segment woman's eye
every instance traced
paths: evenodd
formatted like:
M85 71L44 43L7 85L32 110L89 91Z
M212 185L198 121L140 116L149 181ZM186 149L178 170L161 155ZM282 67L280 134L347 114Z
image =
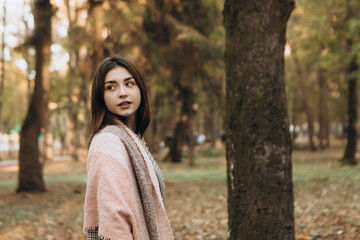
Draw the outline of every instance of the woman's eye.
M136 84L133 82L128 82L127 81L126 86L132 86Z
M108 90L112 90L115 89L115 86L111 85L108 85L106 89Z

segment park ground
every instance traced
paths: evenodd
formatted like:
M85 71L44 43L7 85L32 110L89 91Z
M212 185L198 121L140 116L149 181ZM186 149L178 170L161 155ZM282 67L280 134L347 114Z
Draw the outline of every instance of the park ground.
M338 161L342 154L344 147L344 141L334 140L330 149L314 152L306 150L294 150L293 155L293 177L294 183L296 240L317 239L333 239L360 240L360 166L352 167L345 167L339 166ZM30 239L57 240L86 239L82 233L83 205L86 183L86 163L65 161L47 164L44 170L47 189L46 193L31 194L25 193L15 194L17 173L17 166L8 166L0 167L0 239L5 240L10 239L15 240ZM159 163L166 178L166 206L176 239L180 240L227 239L227 216L226 161L223 149L215 150L203 149L196 154L196 167L191 168L187 167L186 159L182 164Z

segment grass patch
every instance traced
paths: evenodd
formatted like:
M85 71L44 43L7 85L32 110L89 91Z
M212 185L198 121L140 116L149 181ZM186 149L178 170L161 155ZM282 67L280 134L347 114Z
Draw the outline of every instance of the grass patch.
M360 165L354 166L341 166L338 162L341 152L337 151L335 152L333 148L323 151L318 151L314 152L308 151L295 151L293 154L293 181L296 187L303 189L307 188L309 184L313 184L315 182L323 182L328 184L333 183L333 184L342 185L348 183L352 183L346 185L354 189L360 189Z
M226 180L226 173L224 170L220 169L205 169L200 171L197 169L178 169L172 168L174 169L167 169L163 171L164 177L167 182L175 182L188 181L192 182L207 181L216 181L225 182Z
M87 177L87 175L68 175L66 176L45 176L45 180L44 178L46 184L50 184L63 182L74 183L86 183Z
M87 176L85 175L72 175L62 176L64 175L56 176L49 176L45 175L44 180L46 185L50 185L55 183L59 183L63 182L68 183L73 183L77 184L78 183L82 184L86 183ZM17 187L18 181L17 179L13 179L9 180L6 180L0 181L0 188L13 188Z
M184 158L182 163L159 163L161 169L167 182L190 182L213 181L218 181L222 183L226 182L226 160L224 155L219 155L219 157L204 157L199 153L195 155L195 167L188 167L188 159Z
M343 240L352 239L358 239L360 226L360 208L359 204L360 194L360 166L350 167L341 167L337 161L341 156L344 149L337 145L323 151L312 152L307 150L293 151L293 177L295 198L294 202L296 234L298 240L311 239ZM83 205L86 183L86 167L84 163L72 163L54 163L45 170L45 180L48 191L40 194L14 193L17 182L17 175L14 169L1 172L0 189L0 239L43 239L72 240L85 238L81 231L83 218ZM227 225L227 205L226 166L225 151L214 152L210 148L198 151L195 157L195 167L188 167L188 160L185 156L182 163L176 164L159 162L167 183L166 188L166 202L167 212L173 228L175 239L226 239Z

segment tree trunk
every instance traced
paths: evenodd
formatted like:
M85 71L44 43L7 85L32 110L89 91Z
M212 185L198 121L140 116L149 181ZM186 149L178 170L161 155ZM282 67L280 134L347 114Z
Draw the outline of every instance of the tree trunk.
M284 63L284 51L286 28L287 21L294 7L294 1L289 0L279 1L273 0L243 1L225 0L224 19L226 34L226 45L225 56L227 83L226 104L226 120L227 134L226 143L229 227L229 239L265 240L282 239L294 239L294 219L291 150L291 140L287 110L285 90Z
M295 107L296 105L296 98L297 97L293 96L292 101L292 123L294 128L293 129L292 138L292 142L294 143L297 137L296 129L297 119L297 115Z
M189 159L189 165L194 167L194 146L195 142L193 141L192 126L192 121L193 111L192 107L194 102L194 94L191 87L179 87L180 91L180 96L182 104L180 116L176 124L172 140L170 144L170 148L169 155L164 159L170 158L171 162L178 163L182 162L182 149L185 142L188 146L189 154L188 153Z
M29 48L25 47L25 49L21 53L24 59L27 64L27 74L26 72L27 78L27 99L28 101L27 106L29 107L30 105L33 88L31 82L30 73L32 72L33 68L32 64L31 63L31 57L29 52ZM31 32L32 31L29 26L28 21L25 17L26 16L22 16L22 20L25 27L25 38L30 40Z
M347 138L347 142L345 152L343 157L340 162L347 165L355 165L357 164L355 156L356 152L357 138L357 86L357 79L353 77L349 77L348 89L349 93L348 102L348 117ZM356 70L357 68L356 62L352 59L349 73L350 73Z
M307 91L304 83L305 79L297 54L296 48L293 45L292 50L292 56L293 54L296 70L297 72L298 82L300 89L301 94L300 95L302 103L302 107L304 112L306 116L306 120L308 125L309 142L309 146L310 150L314 151L316 150L316 146L314 140L314 133L313 116L312 116L308 101Z
M160 94L156 93L154 93L154 100L152 106L153 106L152 111L152 119L151 124L147 133L145 137L146 137L149 148L151 152L155 154L159 152L160 133L159 122L159 110L161 106L160 103L161 99Z
M355 156L357 147L357 103L358 99L357 92L357 76L353 75L358 69L358 65L357 60L355 55L351 60L347 73L348 83L348 118L347 139L347 143L344 155L342 159L340 160L342 164L349 165L356 165L357 163ZM351 0L347 0L346 4L347 14L347 20L351 20L355 15ZM348 52L350 55L353 45L353 41L351 38L347 40L347 46Z
M195 165L195 150L196 142L193 134L192 119L192 118L191 115L187 122L188 136L188 147L189 151L188 156L188 164L190 167L194 167Z
M46 164L47 162L52 161L54 154L53 150L54 142L53 135L49 129L49 123L47 127L48 131L45 132L43 138L41 154L41 160L42 164Z
M220 107L220 97L216 97L211 103L211 111L212 115L211 120L211 147L213 150L216 146L216 142L219 136L219 118L221 117L219 109Z
M325 145L327 148L330 147L330 126L329 113L328 108L326 114L325 129Z
M320 69L318 71L319 95L319 102L318 113L319 131L318 136L319 146L322 150L326 147L327 143L327 118L327 113L328 109L327 108L326 95L327 89L326 84L326 80L324 76L324 70Z
M76 40L75 38L77 34L75 26L78 18L77 8L75 11L72 11L69 0L63 0L66 6L68 22L69 22L68 29L68 42L69 60L68 67L69 67L67 87L68 111L67 119L66 124L66 147L68 154L70 154L72 160L77 161L81 160L78 151L81 146L80 143L81 142L79 137L80 133L79 129L81 128L80 126L78 117L79 113L79 101L74 102L73 98L76 89L79 89L79 83L78 78L76 75L76 69L78 66L78 62L79 56L78 49L74 45ZM73 19L72 17L72 12L75 12Z
M84 105L85 113L85 129L88 129L88 126L90 118L90 100L89 80L91 81L93 77L97 67L101 62L104 58L103 37L104 23L104 19L103 6L104 0L88 0L89 8L88 13L88 17L86 25L87 33L90 39L90 43L88 46L86 59L81 59L80 73L82 80L80 88L80 98ZM84 139L80 140L81 144L82 143ZM89 60L87 58L90 56Z
M96 69L96 68L103 59L104 57L103 41L104 19L103 6L104 0L89 0L90 7L89 8L89 22L91 25L92 47L90 53L91 53L91 57L93 68L91 76L92 77Z
M49 92L50 86L50 74L49 70L50 62L51 30L51 23L52 7L49 0L37 0L35 3L35 30L36 68L36 74L34 94L33 94L27 115L23 124L20 134L19 172L19 184L16 192L28 191L29 192L41 192L46 191L43 178L42 167L39 158L39 154L38 137L40 133L40 129L47 126Z
M183 131L186 128L185 123L181 118L176 124L174 131L173 137L171 141L170 146L168 157L166 157L164 161L167 161L170 157L170 161L174 163L180 163L182 160L182 149L184 140Z
M5 49L6 45L5 38L6 18L6 1L4 1L3 4L3 20L2 18L3 28L2 40L1 49L1 69L0 88L0 132L3 132L3 128L2 123L4 122L2 118L2 112L3 98L3 94L5 78Z

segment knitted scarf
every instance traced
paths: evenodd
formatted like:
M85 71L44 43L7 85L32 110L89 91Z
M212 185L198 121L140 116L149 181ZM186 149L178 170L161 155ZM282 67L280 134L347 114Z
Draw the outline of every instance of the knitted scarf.
M159 240L156 223L156 219L155 206L151 190L151 184L149 181L150 177L147 168L144 157L141 152L138 145L134 141L133 136L123 128L127 126L119 126L113 125L103 129L103 132L109 132L115 135L121 139L125 146L130 158L131 164L133 168L135 175L138 188L140 195L147 227L149 235L151 240ZM159 185L162 194L163 196L163 190L164 183L161 184L162 176L163 175L159 176L159 172L155 167L154 169L160 184ZM159 167L156 165L157 169Z

